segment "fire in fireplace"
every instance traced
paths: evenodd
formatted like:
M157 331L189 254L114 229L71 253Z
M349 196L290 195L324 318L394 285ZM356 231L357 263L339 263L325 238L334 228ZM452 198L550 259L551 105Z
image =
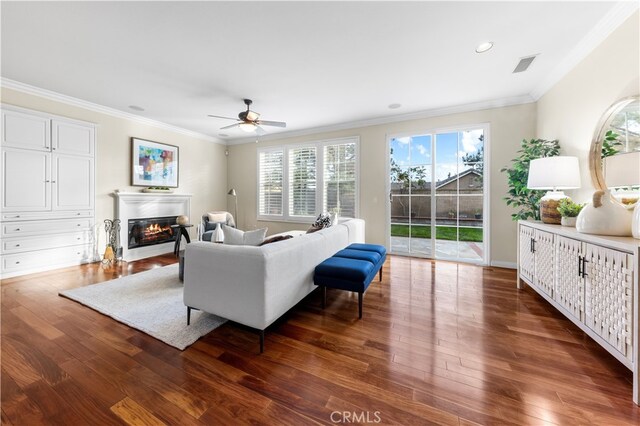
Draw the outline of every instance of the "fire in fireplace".
M170 242L175 241L176 237L174 230L171 226L176 224L176 215L169 217L143 218L128 220L128 249Z

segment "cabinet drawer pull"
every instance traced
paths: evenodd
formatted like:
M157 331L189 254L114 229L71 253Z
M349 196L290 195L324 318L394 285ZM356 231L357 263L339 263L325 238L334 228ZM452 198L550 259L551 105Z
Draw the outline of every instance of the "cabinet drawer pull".
M78 211L77 216L80 216L82 214L79 212Z
M15 247L20 247L21 245L20 244L16 244Z
M20 231L21 229L20 228L16 228L15 231Z
M55 183L57 182L54 180L50 182Z
M586 272L586 263L590 262L586 260L586 256L582 258L582 276L583 278L588 276L588 274Z
M20 215L16 215L16 216L13 217L15 218L20 218L21 216Z
M578 276L581 277L582 277L582 256L578 256Z
M45 183L50 183L50 180L45 180Z
M78 227L82 226L80 225L82 224L77 224Z
M20 264L20 261L16 261L15 264Z
M81 240L80 236L79 238L78 236L77 240Z

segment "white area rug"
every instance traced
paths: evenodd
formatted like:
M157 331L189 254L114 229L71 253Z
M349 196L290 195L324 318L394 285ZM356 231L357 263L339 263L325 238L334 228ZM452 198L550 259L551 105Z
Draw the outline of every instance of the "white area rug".
M178 265L176 264L135 274L118 279L65 291L58 293L62 296L76 301L179 349L183 350L201 337L223 324L226 320L211 314L193 310L191 314L191 325L187 326L186 321L187 309L183 302L183 285L178 278Z

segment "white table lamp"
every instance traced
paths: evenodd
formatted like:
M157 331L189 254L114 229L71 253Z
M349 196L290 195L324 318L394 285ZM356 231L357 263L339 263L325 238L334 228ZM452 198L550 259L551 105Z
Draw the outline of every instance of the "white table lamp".
M561 216L557 210L559 200L563 199L567 197L562 190L579 188L581 184L578 158L569 156L556 156L534 159L530 163L527 186L529 189L542 190L550 190L542 198L540 202L540 213L541 219L544 223L557 224L561 223Z
M604 167L605 181L608 188L625 187L637 186L640 185L640 152L636 151L635 152L623 153L612 156L606 157L604 163ZM638 201L633 213L632 224L632 234L635 238L640 239L640 201Z

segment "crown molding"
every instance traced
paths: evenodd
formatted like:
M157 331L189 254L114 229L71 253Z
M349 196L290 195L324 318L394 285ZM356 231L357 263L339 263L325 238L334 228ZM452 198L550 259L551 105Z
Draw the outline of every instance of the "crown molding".
M628 0L617 3L575 47L547 76L546 78L531 91L531 95L536 102L549 90L565 76L585 58L631 15L639 8L638 2L633 0Z
M179 127L144 117L94 103L52 91L33 86L3 77L0 80L0 86L9 89L51 100L72 106L81 108L119 118L125 119L187 136L205 140L219 144L226 145L226 142L215 137Z
M446 107L396 115L347 122L299 130L281 132L255 137L231 139L226 140L228 145L237 145L249 143L255 143L257 138L258 141L269 141L335 131L352 129L391 123L422 119L440 116L511 106L530 103L534 102L534 99L529 95L518 96Z

